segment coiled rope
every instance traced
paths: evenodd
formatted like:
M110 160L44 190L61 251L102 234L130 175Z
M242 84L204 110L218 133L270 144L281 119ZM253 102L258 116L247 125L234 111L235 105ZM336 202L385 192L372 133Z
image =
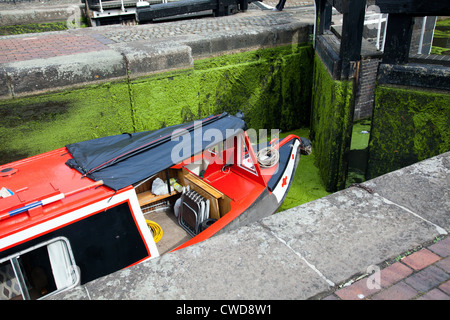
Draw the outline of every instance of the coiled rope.
M258 161L261 167L268 168L272 167L273 166L278 163L279 159L279 151L273 147L266 147L257 152L257 157Z
M161 227L156 222L149 220L146 219L146 222L150 230L152 231L155 243L156 243L161 239L163 235L163 231Z

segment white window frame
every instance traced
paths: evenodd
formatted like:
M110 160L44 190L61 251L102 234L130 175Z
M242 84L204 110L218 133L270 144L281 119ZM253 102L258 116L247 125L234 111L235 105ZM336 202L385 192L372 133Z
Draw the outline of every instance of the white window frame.
M0 264L9 260L13 268L14 272L19 284L23 299L26 300L30 300L30 299L21 268L18 260L20 256L37 249L46 246L49 254L49 258L57 289L38 299L39 300L45 298L76 286L80 283L80 273L79 269L76 265L75 261L69 240L65 237L57 237L30 247L24 250L20 251L0 260ZM64 246L56 247L58 242ZM69 278L73 279L70 283L66 282ZM60 256L55 255L59 250ZM65 267L62 273L61 271L61 267Z
M236 148L237 156L237 164L239 167L256 176L258 176L258 172L257 172L255 163L253 163L253 160L250 154L249 146L247 146L246 140L243 134L239 134L238 136L237 134L237 144ZM244 165L243 161L249 159L253 167L254 168L248 167L245 163ZM244 159L244 152L243 147L248 150L247 151L248 155L246 159Z

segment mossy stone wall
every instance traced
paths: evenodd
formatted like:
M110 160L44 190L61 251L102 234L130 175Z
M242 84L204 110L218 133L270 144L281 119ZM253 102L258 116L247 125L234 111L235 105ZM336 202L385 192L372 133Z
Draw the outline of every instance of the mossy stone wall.
M450 94L446 92L382 85L376 86L374 111L369 144L369 158L366 178L371 179L381 175L401 168L448 151L450 150Z
M61 92L45 94L0 101L0 164L2 164L58 148L70 143L109 135L155 129L227 111L233 114L240 110L244 111L249 127L256 129L262 128L288 130L309 125L314 51L310 44L297 44L286 46L240 53L194 61L194 68L156 74L139 79L91 85Z
M347 167L346 158L348 154L350 145L352 122L351 110L354 103L353 94L353 81L339 81L332 78L325 65L317 54L314 60L314 68L313 89L311 119L311 135L315 156L316 164L319 169L321 178L328 192L334 192L341 189L345 186Z
M17 99L0 101L0 164L2 164L58 148L72 142L126 132L132 132L133 128L127 84L123 82L119 83L107 83L97 86L88 86L82 89L73 90L45 95L34 96Z

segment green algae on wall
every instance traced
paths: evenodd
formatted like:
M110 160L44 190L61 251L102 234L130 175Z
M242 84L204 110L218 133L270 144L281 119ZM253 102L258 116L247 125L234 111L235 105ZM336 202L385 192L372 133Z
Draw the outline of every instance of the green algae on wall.
M367 179L371 179L381 175L401 168L450 150L450 137L449 133L450 123L450 95L446 92L438 92L408 88L403 88L383 85L376 88L374 110L369 147L369 158L367 174Z
M136 115L136 130L140 131L201 118L211 114L217 114L225 111L234 114L240 110L244 112L249 127L256 129L264 128L288 130L309 124L309 115L311 96L312 59L313 51L310 44L266 49L198 60L194 62L194 69L161 74L132 81L131 87Z
M59 21L61 22L41 23L35 23L19 25L0 26L0 36L11 35L23 34L30 33L35 33L66 30L68 29L66 21Z
M192 120L199 119L197 112L198 87L196 78L192 70L183 70L174 72L157 74L153 76L132 81L130 86L133 105L133 113L135 121L135 131L138 132L148 130L152 130Z
M345 187L347 165L345 161L348 151L350 142L352 121L351 116L351 109L353 101L353 83L350 81L338 81L333 79L321 59L316 55L314 61L314 75L311 117L311 135L315 156L315 161L327 191L332 192L339 190Z
M312 64L313 50L311 45L307 44L253 51L236 55L240 59L238 64L236 60L225 61L218 58L206 59L196 62L196 69L201 77L201 90L200 103L205 109L214 113L225 111L235 114L239 109L244 112L249 127L257 129L261 128L287 130L309 125L313 66ZM206 67L211 64L215 64L216 68Z
M9 162L58 148L70 143L125 132L132 132L133 128L127 86L123 83L107 83L99 86L90 86L80 89L56 93L9 100L0 100L0 164Z
M133 80L126 80L57 92L0 101L0 164L16 160L61 147L70 143L110 135L151 130L200 118L225 111L234 114L239 110L244 111L249 127L256 129L262 128L288 130L308 125L311 95L312 60L313 50L311 44L300 44L240 53L194 61L194 68L160 73Z

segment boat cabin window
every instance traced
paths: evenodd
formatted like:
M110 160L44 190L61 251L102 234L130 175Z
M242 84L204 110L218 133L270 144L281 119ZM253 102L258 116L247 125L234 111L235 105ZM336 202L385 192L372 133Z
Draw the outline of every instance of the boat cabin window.
M76 266L70 246L69 241L63 237L59 237L40 244L0 260L0 300L32 300L39 299L77 285L80 278L78 269Z
M256 175L258 174L256 170L255 165L251 156L250 155L248 148L243 135L238 135L237 138L236 146L237 150L237 165L242 168L249 172L250 172Z

